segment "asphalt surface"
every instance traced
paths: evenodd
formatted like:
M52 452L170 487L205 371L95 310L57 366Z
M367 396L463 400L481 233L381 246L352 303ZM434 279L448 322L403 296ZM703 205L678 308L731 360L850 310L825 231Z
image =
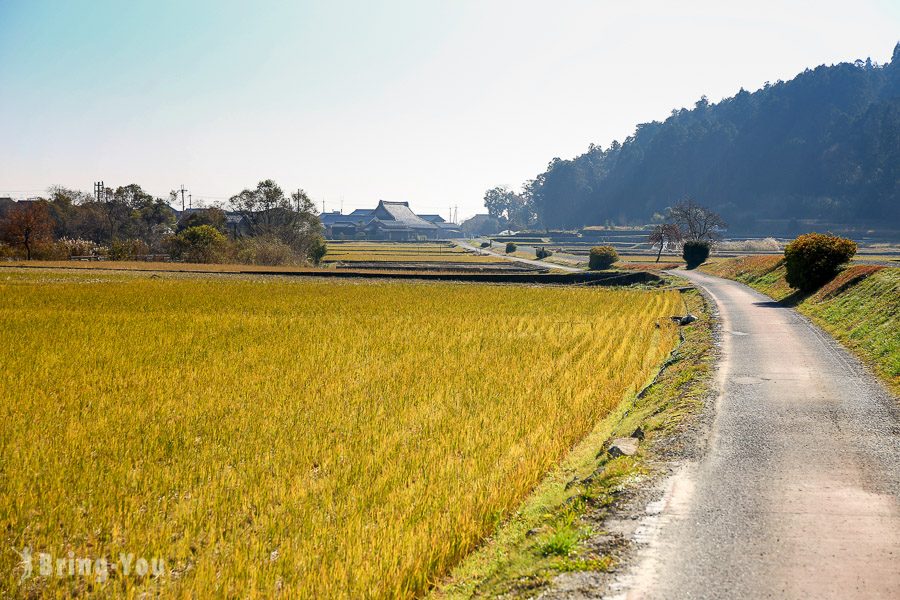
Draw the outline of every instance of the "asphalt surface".
M717 384L719 394L706 450L698 460L683 465L666 481L663 499L650 508L640 534L641 549L617 596L634 598L900 598L900 420L896 400L846 351L792 309L782 307L742 284L699 273L677 271L713 296L722 320L722 351Z
M510 261L517 262L546 269L554 269L567 272L582 272L582 269L551 263L511 256L483 248L476 247L462 240L455 241L459 246L483 255L493 256L506 259Z

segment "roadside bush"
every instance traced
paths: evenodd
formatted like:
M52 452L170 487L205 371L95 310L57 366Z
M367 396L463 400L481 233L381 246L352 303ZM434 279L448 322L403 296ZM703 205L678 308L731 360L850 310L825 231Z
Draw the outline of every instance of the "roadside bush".
M814 291L836 276L841 266L849 261L857 251L856 243L848 239L825 234L809 233L798 237L787 245L784 251L787 283L793 288L803 291Z
M313 264L318 265L327 253L327 245L323 237L320 236L311 242L311 244L308 255Z
M594 270L601 270L610 268L619 258L615 249L611 246L596 246L591 248L589 255L589 269Z
M543 247L539 247L536 252L536 257L539 261L549 257L553 254L552 252Z
M709 256L711 247L710 243L706 241L696 240L689 240L684 242L683 246L682 255L688 269L693 269L699 266L706 261Z
M491 246L491 243L487 241L485 241L480 244L481 249L482 248L487 248Z
M517 250L517 246L516 244L512 242L508 242L506 245L506 249L505 250L507 254L515 252Z
M213 263L221 261L223 255L226 248L226 237L215 228L209 225L200 225L185 229L179 233L170 237L167 244L171 258L178 260L183 260L187 262L204 263Z
M130 239L128 240L115 240L110 243L107 255L109 260L118 261L123 261L134 260L139 256L149 254L150 249L147 243L138 239Z

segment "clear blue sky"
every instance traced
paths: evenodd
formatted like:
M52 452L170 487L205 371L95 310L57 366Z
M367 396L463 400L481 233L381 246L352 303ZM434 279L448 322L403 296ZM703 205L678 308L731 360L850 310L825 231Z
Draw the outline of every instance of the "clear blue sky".
M646 1L616 2L557 0L553 2L444 0L281 2L0 0L0 195L33 196L54 183L89 191L97 178L113 186L135 182L159 196L184 183L196 199L222 200L268 177L291 189L302 187L328 209L370 206L380 199L409 200L416 211L446 213L449 205L458 205L460 217L480 211L484 189L501 183L515 187L541 171L554 156L569 157L584 151L591 142L605 146L630 134L638 122L665 118L674 107L689 106L704 93L714 102L743 88L756 89L768 80L788 79L806 67L866 57L885 63L900 35L900 3L881 0L747 3Z

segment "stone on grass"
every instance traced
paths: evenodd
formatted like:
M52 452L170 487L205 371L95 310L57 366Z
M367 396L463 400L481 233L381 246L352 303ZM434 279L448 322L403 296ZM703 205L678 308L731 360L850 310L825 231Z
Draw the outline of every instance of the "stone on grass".
M627 456L632 456L637 452L639 441L637 438L630 437L626 438L614 438L611 442L608 452L612 457Z

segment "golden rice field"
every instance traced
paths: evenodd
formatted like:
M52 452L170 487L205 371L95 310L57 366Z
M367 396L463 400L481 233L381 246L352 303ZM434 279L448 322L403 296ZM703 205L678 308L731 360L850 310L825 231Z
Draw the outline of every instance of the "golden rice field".
M322 262L326 263L335 262L351 263L356 262L429 262L480 263L504 263L504 259L497 257L472 253L458 246L445 242L400 243L394 242L329 242L328 251Z
M677 292L579 288L320 280L262 277L11 270L0 271L0 423L0 536L0 596L58 596L89 592L137 598L146 592L167 597L270 596L280 591L287 597L410 597L423 591L478 543L605 414L648 380L677 340L668 316L684 310ZM121 553L165 560L158 577L111 569L106 580L87 574L66 577L66 557L106 558L114 566ZM15 550L63 557L62 576L25 575Z

